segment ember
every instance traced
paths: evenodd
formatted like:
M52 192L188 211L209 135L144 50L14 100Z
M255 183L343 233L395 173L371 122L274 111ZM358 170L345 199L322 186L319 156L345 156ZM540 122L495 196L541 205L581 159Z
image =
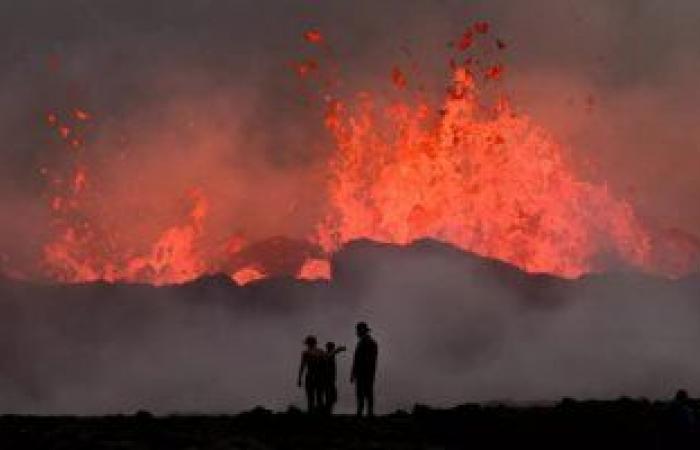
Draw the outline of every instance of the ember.
M304 39L309 43L318 44L323 42L323 36L319 30L317 29L310 29L306 31L305 31L303 35Z

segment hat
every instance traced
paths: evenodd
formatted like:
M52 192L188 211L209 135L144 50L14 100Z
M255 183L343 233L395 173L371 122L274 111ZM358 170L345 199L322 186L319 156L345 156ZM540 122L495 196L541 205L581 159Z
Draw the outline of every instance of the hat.
M371 330L370 329L367 324L366 322L358 322L356 326L356 329L359 331L367 332Z
M317 340L315 336L311 335L308 335L304 340L304 344L307 345L315 345L317 344Z

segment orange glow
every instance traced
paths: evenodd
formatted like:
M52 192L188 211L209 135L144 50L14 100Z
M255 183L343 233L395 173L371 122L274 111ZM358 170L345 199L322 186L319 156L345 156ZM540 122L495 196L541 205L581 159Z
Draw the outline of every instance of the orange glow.
M330 211L318 230L318 242L330 253L353 239L364 238L404 245L420 238L429 237L445 241L481 255L507 261L531 272L546 272L572 278L602 268L598 265L603 256L610 253L636 267L649 268L651 264L650 236L628 203L613 196L605 185L597 185L577 177L569 162L570 152L526 115L516 112L504 97L488 108L480 94L479 67L455 66L447 94L438 110L423 101L402 101L386 104L382 97L365 93L344 101L336 99L328 105L326 124L334 136L337 149L329 167L333 175L329 185ZM503 72L503 65L497 64L482 70L481 78L498 79ZM488 23L477 23L472 29L477 33L488 33ZM467 32L458 48L464 50L471 42L472 33Z
M226 246L226 253L230 255L234 255L239 252L245 247L246 243L245 239L239 235L235 235L230 237Z
M76 120L83 121L87 121L91 119L91 115L87 112L81 109L77 108L76 107L73 111L73 116L74 116Z
M490 23L485 21L478 21L474 23L473 27L475 32L481 34L485 34L489 32L490 28Z
M471 29L467 29L463 34L459 40L457 45L459 50L464 51L468 49L472 46L473 40L473 33Z
M51 199L51 208L52 210L57 212L58 211L62 208L63 203L63 199L60 197L55 197Z
M326 280L331 278L331 269L329 261L318 259L307 259L304 263L297 275L297 279L310 280Z
M407 83L407 81L406 77L403 73L398 67L394 67L392 70L392 80L394 84L398 89L402 89L406 87Z
M314 60L310 59L302 62L294 63L293 66L294 69L298 75L298 76L303 78L307 76L314 71L318 69L318 63Z
M56 114L52 113L48 113L46 117L46 119L47 123L51 126L53 126L57 125L58 122L58 118Z
M315 29L309 29L303 33L303 36L306 41L313 44L319 44L323 42L323 36L320 31L321 30Z
M68 139L69 136L71 131L69 127L65 126L59 126L58 129L59 136L63 139Z
M497 64L490 67L486 70L485 76L487 79L494 80L500 80L503 75L505 70L502 64Z
M86 169L82 167L77 167L74 174L73 181L73 189L76 195L84 190L87 184L87 176Z
M614 195L605 184L590 182L575 173L571 151L497 91L506 68L501 62L488 62L477 46L483 44L504 49L505 43L492 39L488 22L476 22L454 43L447 86L436 104L429 101L398 66L387 65L382 69L387 75L383 89L341 96L330 91L344 83L323 83L319 95L325 108L323 121L332 139L325 175L325 201L312 229L305 228L306 241L296 235L264 236L247 234L248 229L232 227L226 222L223 231L211 238L217 203L205 183L193 182L201 188L168 190L130 222L103 219L94 204L112 213L115 207L100 195L100 171L87 164L93 114L80 107L48 113L46 122L61 138L59 145L76 151L66 153L74 160L60 169L41 167L47 187L45 201L51 216L51 237L43 247L42 274L49 279L72 283L100 280L138 282L160 285L186 282L206 274L224 272L241 286L270 276L291 275L308 281L331 278L330 256L347 242L362 238L402 245L425 237L445 241L467 251L508 262L530 272L541 272L571 277L609 268L610 260L643 270L666 274L682 274L697 267L700 243L683 234L664 236L644 225L629 202ZM283 222L304 207L303 197L288 210L276 210L262 201L250 215L271 214ZM293 65L298 75L314 84L312 73L325 69L335 72L335 64L320 64L313 58ZM325 42L319 30L307 30L302 37L311 45ZM151 212L184 204L181 208L161 217ZM129 229L140 220L147 222L146 233Z
M182 283L198 277L206 272L206 266L197 249L197 240L201 235L207 211L207 201L196 189L189 194L192 205L187 223L165 229L146 254L130 256L120 249L110 249L109 242L101 241L106 237L101 235L87 222L75 222L71 220L75 212L61 207L63 202L54 198L53 203L59 207L53 210L59 214L57 224L62 230L55 239L44 247L44 263L52 277L60 281L73 283L99 280L108 281L127 281L146 282L157 285ZM79 196L81 190L76 190L74 195ZM73 205L80 204L74 199Z
M266 278L266 274L257 268L253 267L248 267L241 269L230 276L238 285L242 286L250 283L256 281Z

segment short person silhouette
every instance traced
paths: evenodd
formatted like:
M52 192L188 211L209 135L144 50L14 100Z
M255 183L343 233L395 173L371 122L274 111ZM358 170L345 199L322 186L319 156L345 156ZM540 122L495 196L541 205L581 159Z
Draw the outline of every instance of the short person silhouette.
M334 342L326 342L326 356L324 374L325 379L324 382L324 390L326 413L332 414L334 406L337 400L337 389L336 385L337 377L336 355L346 350L346 346L336 346Z

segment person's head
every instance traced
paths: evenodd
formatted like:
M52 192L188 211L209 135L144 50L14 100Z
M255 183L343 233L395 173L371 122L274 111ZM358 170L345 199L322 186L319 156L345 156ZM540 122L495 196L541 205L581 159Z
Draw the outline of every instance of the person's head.
M336 347L335 343L331 341L330 341L326 343L325 348L326 346L326 351L329 352L329 353L334 351Z
M683 389L681 389L676 392L675 399L676 401L683 402L687 401L689 397L687 391Z
M316 348L317 344L317 340L315 336L311 335L310 335L305 338L304 343L307 347L307 348L312 349Z
M370 329L367 324L366 322L358 322L356 326L356 333L359 338L363 337L369 334Z

